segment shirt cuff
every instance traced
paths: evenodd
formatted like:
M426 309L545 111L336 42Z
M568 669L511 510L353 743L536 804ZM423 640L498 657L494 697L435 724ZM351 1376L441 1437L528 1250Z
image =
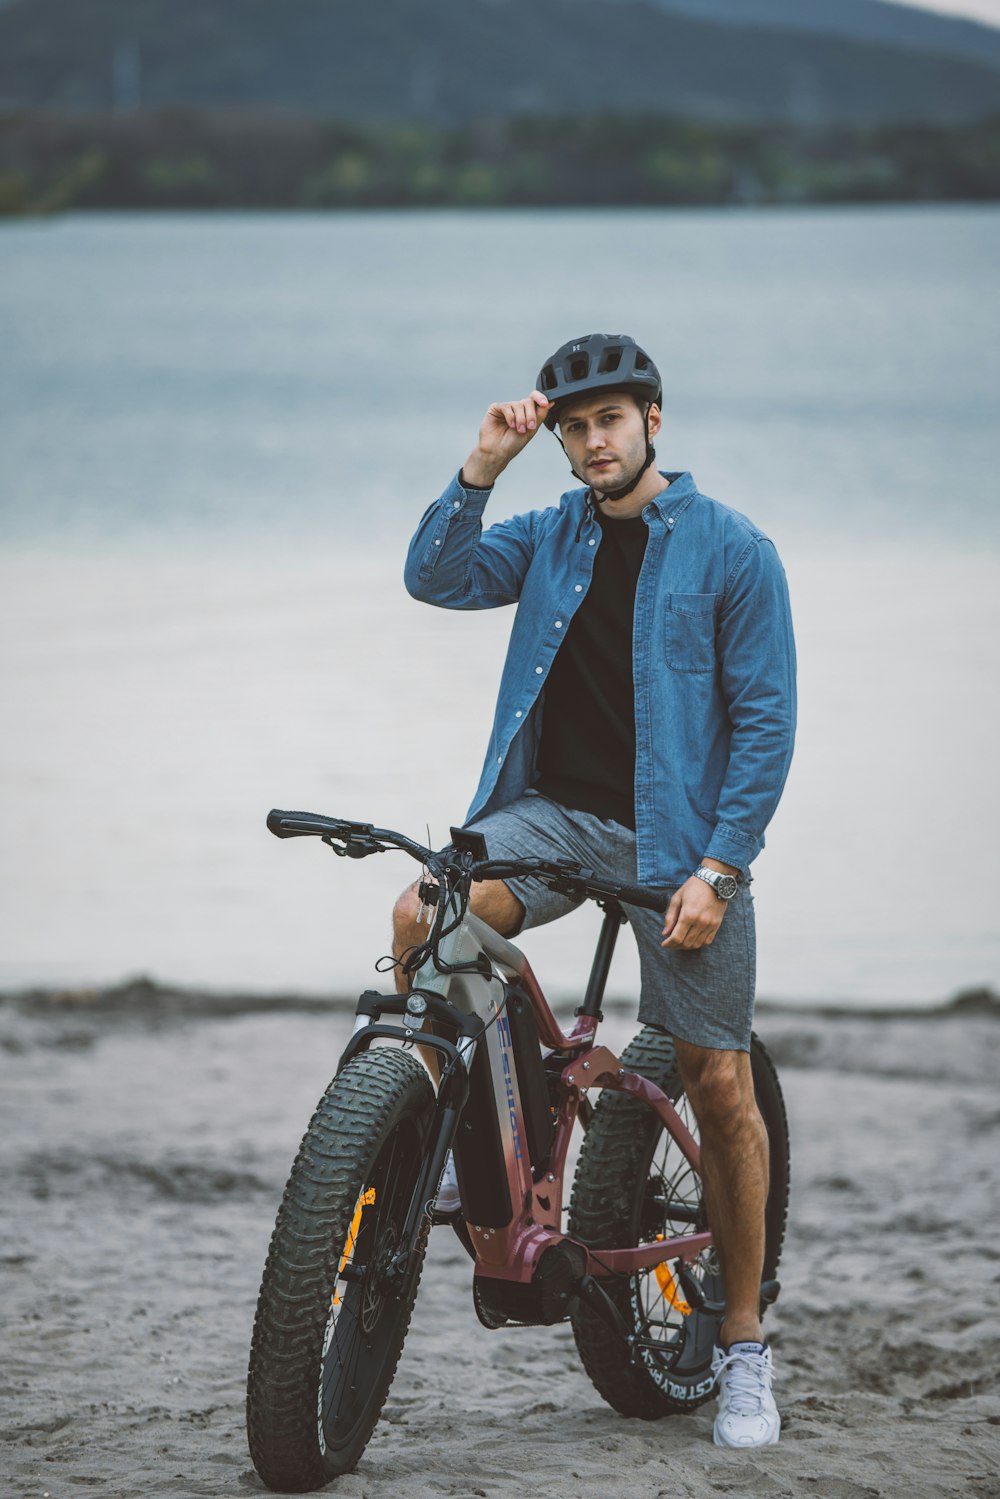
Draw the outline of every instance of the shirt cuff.
M760 852L762 841L724 824L718 823L702 856L737 867L743 875L747 875L749 864Z
M465 479L463 470L460 469L457 476L457 484L467 492L477 494L490 494L493 486L475 486L468 483Z

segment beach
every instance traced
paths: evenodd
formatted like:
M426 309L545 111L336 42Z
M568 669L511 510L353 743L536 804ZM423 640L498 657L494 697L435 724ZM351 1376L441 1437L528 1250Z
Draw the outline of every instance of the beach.
M653 1424L626 1420L604 1405L584 1374L569 1328L484 1330L472 1310L471 1263L448 1227L434 1229L409 1336L382 1418L356 1470L328 1491L368 1499L523 1495L706 1499L717 1494L991 1499L1000 1494L1000 1261L996 1151L1000 1033L996 1001L986 996L934 1011L868 1013L762 1008L756 1026L779 1066L792 1132L792 1194L778 1305L767 1314L784 1429L779 1447L746 1454L713 1448L713 1405ZM9 993L0 1003L0 1133L7 1209L0 1234L3 1322L1 1491L5 1499L233 1496L265 1492L248 1459L243 1408L246 1362L260 1273L283 1184L313 1106L328 1082L351 1024L351 1007L322 999L164 990L140 983L109 991ZM619 1050L635 1027L627 1006L614 1006L601 1037Z
M529 387L543 355L586 326L628 328L661 362L666 395L658 465L749 517L775 542L789 578L799 657L799 737L788 785L753 874L760 956L758 1030L778 1061L791 1125L792 1193L778 1304L768 1313L784 1432L778 1448L742 1454L712 1447L713 1406L649 1425L619 1417L588 1383L568 1327L487 1332L474 1316L471 1263L449 1227L436 1228L396 1382L358 1469L329 1492L366 1499L658 1499L759 1496L1000 1499L1000 1189L997 1172L1000 938L995 909L1000 782L985 751L998 732L1000 537L996 491L996 204L764 210L79 214L8 222L0 239L0 403L6 418L0 514L0 1137L6 1210L0 1219L0 1499L184 1499L262 1494L246 1445L243 1400L254 1307L274 1218L298 1143L351 1030L352 1002L389 944L391 903L417 870L406 858L339 861L315 843L279 844L264 829L274 805L373 822L439 848L466 814L484 759L512 613L431 611L405 594L401 570L412 530L468 453L487 403ZM524 949L564 1021L580 998L600 918L594 908L527 935ZM545 433L490 498L488 523L552 504L575 481ZM633 1032L639 966L628 940L616 951L602 1040L619 1051Z

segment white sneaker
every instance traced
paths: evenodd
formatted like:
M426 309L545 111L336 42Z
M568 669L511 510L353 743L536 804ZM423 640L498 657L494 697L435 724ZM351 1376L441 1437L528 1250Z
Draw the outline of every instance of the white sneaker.
M712 1373L719 1386L719 1408L713 1428L713 1442L718 1446L733 1448L749 1448L777 1444L780 1431L780 1419L771 1390L773 1374L771 1348L765 1343L747 1341L734 1343L727 1351L716 1345L712 1359Z
M439 1189L434 1204L435 1212L442 1215L457 1213L461 1208L461 1200L456 1168L453 1153L449 1151L447 1157Z

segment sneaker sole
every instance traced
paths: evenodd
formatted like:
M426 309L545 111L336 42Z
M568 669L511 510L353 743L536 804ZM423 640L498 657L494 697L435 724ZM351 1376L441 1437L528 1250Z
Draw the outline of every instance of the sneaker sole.
M780 1435L780 1423L777 1429L763 1441L756 1443L735 1443L727 1441L719 1435L717 1429L713 1425L713 1442L715 1446L732 1450L755 1450L759 1448L778 1444Z

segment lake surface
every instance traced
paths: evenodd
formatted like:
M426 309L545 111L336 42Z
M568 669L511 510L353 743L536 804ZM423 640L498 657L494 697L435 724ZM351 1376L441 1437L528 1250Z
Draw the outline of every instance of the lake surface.
M749 514L775 539L789 575L799 640L802 713L796 764L755 873L762 994L794 1001L923 1002L1000 978L996 909L1000 544L997 432L1000 212L990 207L781 211L76 217L0 227L0 691L0 984L104 981L143 971L165 980L265 988L358 990L387 944L391 899L412 872L402 856L345 866L319 847L274 842L262 829L269 805L301 806L370 820L442 842L464 813L477 780L511 613L449 614L416 605L401 588L400 565L415 521L468 453L487 402L529 390L542 359L565 338L597 327L629 330L653 352L665 377L661 468L692 470L703 490ZM500 481L489 517L550 503L572 483L556 444L544 432ZM524 942L547 987L564 995L583 982L595 920L584 912ZM636 985L632 953L622 951L611 985L624 995Z

